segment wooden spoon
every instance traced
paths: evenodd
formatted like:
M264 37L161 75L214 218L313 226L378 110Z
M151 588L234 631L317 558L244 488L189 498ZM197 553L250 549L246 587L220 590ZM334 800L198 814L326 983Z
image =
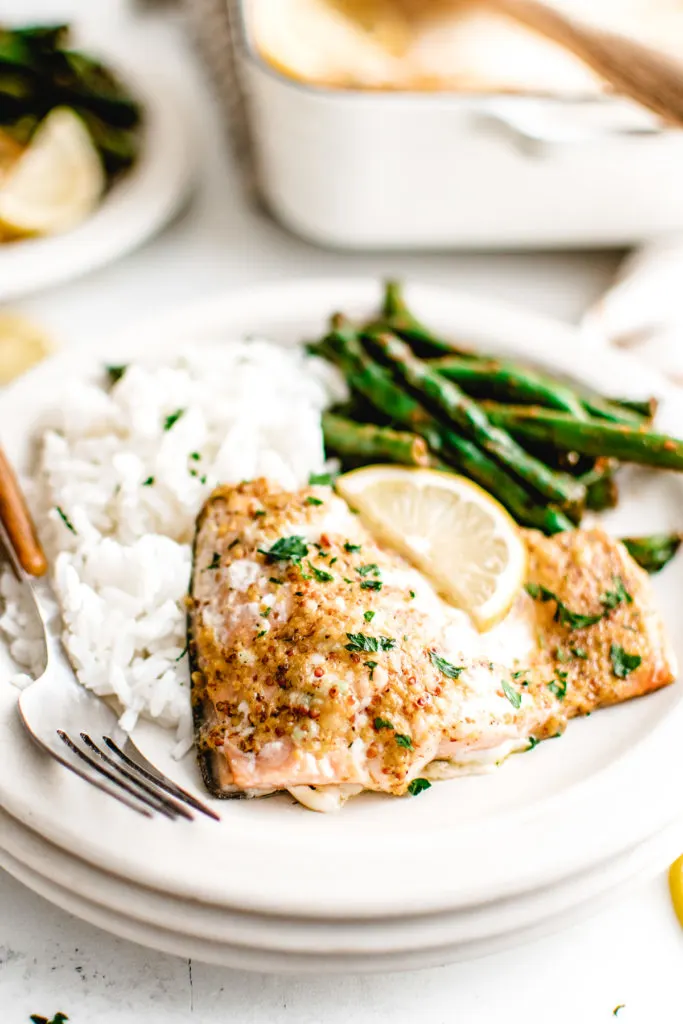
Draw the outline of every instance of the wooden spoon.
M11 542L20 565L31 576L43 576L47 570L47 560L42 548L20 487L13 470L2 449L0 447L0 517Z
M542 0L482 0L486 5L547 37L574 54L614 87L615 91L632 99L651 110L670 123L679 126L683 126L683 65L666 55L623 35L595 28L563 13Z

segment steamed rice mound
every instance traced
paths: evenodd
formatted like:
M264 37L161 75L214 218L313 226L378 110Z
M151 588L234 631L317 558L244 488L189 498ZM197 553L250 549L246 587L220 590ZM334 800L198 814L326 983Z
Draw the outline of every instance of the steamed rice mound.
M186 640L186 606L195 518L206 497L218 483L235 483L263 475L291 490L306 484L310 473L321 471L324 461L320 414L329 403L344 397L344 385L328 365L305 357L300 349L288 349L260 340L202 345L158 365L131 364L116 383L69 382L41 442L33 508L53 571L53 583L63 619L63 641L81 683L101 696L115 697L122 708L121 725L131 731L141 713L177 730L177 755L192 744ZM7 572L0 580L0 628L20 669L37 672L43 654L40 635L30 629L19 586Z

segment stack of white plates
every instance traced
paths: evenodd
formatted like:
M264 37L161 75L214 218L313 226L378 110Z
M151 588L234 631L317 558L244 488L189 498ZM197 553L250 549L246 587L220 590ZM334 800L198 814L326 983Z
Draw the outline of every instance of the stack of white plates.
M266 971L361 972L415 969L483 955L523 942L584 918L660 868L680 850L681 830L670 829L620 856L552 886L458 910L406 915L365 917L327 915L321 907L311 906L311 916L249 912L211 900L199 901L131 881L126 876L113 874L49 842L8 815L0 812L0 825L4 849L0 854L0 865L29 888L74 915L125 939L169 953L236 968ZM276 841L273 845L273 871L278 873ZM283 892L288 884L287 874L279 873Z
M424 966L481 954L538 934L592 911L641 874L660 869L677 850L672 833L680 808L676 795L683 765L681 690L677 686L571 724L565 736L514 758L493 774L442 782L417 798L398 800L369 794L349 802L339 814L326 816L306 811L288 797L219 803L220 823L200 816L193 822L141 818L48 760L31 743L19 724L13 687L0 687L0 863L28 886L82 918L142 944L212 962L266 970L382 970ZM408 292L411 303L435 328L485 346L515 352L607 391L659 394L668 426L683 435L678 397L656 376L608 352L587 352L571 329L538 318L436 289L416 288ZM113 344L102 344L92 358L120 362L143 346L152 347L170 340L228 338L247 331L286 340L314 336L331 310L341 308L360 315L377 307L378 286L370 282L318 281L272 287L222 299L146 323ZM680 525L681 481L671 474L641 472L625 478L620 507L607 524L615 533L645 533ZM10 427L2 439L11 457L21 465L31 433L58 380L68 373L87 372L82 360L65 355L39 368L0 398L0 417ZM161 769L202 796L201 783L192 756L178 763L170 759L171 736L147 723L135 735L142 749ZM683 565L675 563L657 581L660 603L675 643L683 647L676 629Z

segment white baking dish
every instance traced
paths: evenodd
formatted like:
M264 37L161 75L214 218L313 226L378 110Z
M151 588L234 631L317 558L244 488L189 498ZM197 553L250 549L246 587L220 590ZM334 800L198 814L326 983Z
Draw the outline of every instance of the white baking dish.
M608 246L630 244L683 227L683 132L661 130L649 114L625 102L595 99L574 103L520 96L475 96L441 92L430 93L339 91L309 85L287 78L262 59L251 42L246 5L237 1L233 9L236 57L245 98L260 191L274 215L293 231L322 245L344 248L491 248Z

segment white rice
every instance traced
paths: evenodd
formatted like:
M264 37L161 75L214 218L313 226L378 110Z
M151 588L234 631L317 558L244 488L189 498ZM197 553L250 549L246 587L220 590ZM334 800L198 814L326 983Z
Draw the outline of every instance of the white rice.
M195 518L204 500L216 485L266 476L288 488L300 487L324 465L320 414L327 405L344 397L344 385L329 365L263 340L197 346L157 365L131 364L111 390L93 383L67 382L61 404L43 437L37 470L35 511L53 571L53 581L64 624L63 641L81 683L99 695L116 697L124 711L120 723L129 731L141 714L177 730L177 756L188 750L192 742L184 599L188 589ZM42 656L42 644L15 580L6 572L0 580L0 629L19 668L35 674Z

